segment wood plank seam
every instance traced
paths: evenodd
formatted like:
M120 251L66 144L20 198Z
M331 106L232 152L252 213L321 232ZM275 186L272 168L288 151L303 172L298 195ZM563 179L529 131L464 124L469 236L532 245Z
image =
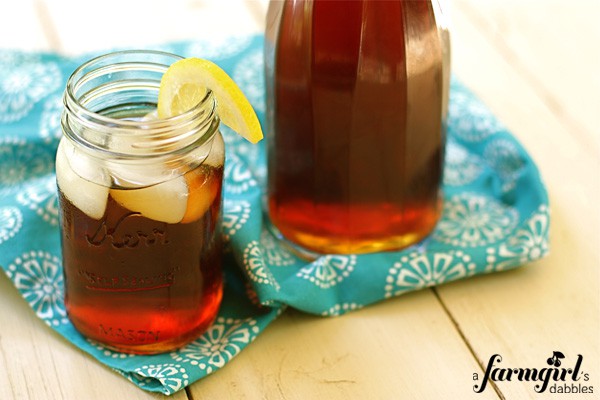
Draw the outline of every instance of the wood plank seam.
M186 386L184 390L187 398L189 400L194 400L190 387L191 386Z
M59 37L55 24L51 17L45 0L35 0L34 3L35 13L44 34L50 46L53 51L62 52L63 49Z
M14 383L11 375L9 371L6 371L6 375L8 379L10 390L12 394L12 398L17 398L16 395L14 388L15 388L15 384ZM0 355L2 356L4 365L10 365L6 357L2 344L2 337L0 334Z
M449 309L443 301L436 288L432 287L430 289L450 320L454 328L461 338L475 361L480 368L483 375L485 371L485 366L484 364L477 355L474 349L471 345L468 339L460 327L457 321L452 314ZM496 393L501 400L506 400L504 395L494 381L490 381L489 383Z
M266 11L261 3L256 0L245 0L244 3L245 6L252 18L255 22L257 26L264 30L266 14Z
M522 76L524 80L528 81L532 89L538 96L543 104L555 115L557 119L568 131L573 132L576 139L584 149L589 149L593 150L592 155L600 153L600 149L593 139L594 133L589 131L572 115L560 105L560 100L556 99L549 91L543 83L537 78L533 72L528 69L505 41L500 39L489 30L489 26L484 23L485 19L471 4L467 3L461 4L463 11L470 21L490 44L512 67L517 74Z

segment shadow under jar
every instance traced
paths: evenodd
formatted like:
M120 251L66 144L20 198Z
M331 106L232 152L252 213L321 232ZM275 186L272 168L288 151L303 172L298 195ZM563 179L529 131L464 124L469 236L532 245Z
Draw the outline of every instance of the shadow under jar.
M87 337L116 350L141 354L160 353L178 348L202 334L215 319L222 297L221 244L221 191L223 174L224 148L213 96L210 90L196 107L181 115L158 121L155 111L160 79L170 64L180 58L166 53L147 51L130 51L108 54L89 61L78 68L68 80L64 98L65 107L62 116L63 135L57 151L56 165L60 207L61 237L65 283L65 304L69 317L77 330Z
M437 1L379 1L357 0L347 1L272 1L269 6L265 42L265 61L267 92L268 202L270 219L283 236L294 244L317 253L361 253L401 249L422 239L431 232L440 216L442 199L441 189L449 79L449 36Z

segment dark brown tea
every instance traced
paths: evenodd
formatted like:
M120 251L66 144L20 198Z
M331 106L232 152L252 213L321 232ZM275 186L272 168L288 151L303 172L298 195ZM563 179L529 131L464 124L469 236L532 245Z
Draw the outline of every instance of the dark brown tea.
M274 224L287 239L305 248L321 253L357 253L398 249L416 242L426 236L433 228L440 215L442 166L445 135L443 119L444 89L443 45L431 1L299 1L271 2L266 36L267 54L266 62L269 114L269 213Z
M188 193L184 193L185 215L178 223L161 221L145 216L144 197L133 193L149 189L110 189L102 217L98 219L89 216L77 207L60 190L63 262L65 273L66 309L75 327L85 336L119 350L136 353L155 353L174 349L190 341L206 329L215 319L222 296L220 215L222 168L203 165L185 175ZM158 212L171 212L178 205L162 202L157 189L148 200L156 202Z

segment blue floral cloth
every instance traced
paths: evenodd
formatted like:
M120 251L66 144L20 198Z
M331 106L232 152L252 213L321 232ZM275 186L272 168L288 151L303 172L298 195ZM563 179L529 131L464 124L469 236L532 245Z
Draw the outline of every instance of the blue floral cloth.
M179 351L151 356L136 356L115 352L81 336L68 321L63 301L63 281L58 229L58 207L54 168L54 158L60 135L61 96L68 76L79 65L94 55L67 57L55 54L0 50L0 266L39 317L66 339L143 389L170 394L219 369L233 358L288 306L310 313L326 316L339 315L400 294L475 275L509 269L543 257L548 251L549 212L547 195L536 166L523 148L479 100L456 80L452 81L444 183L445 199L443 216L434 233L425 241L403 251L364 255L325 255L310 263L300 260L281 246L266 227L262 207L266 171L265 144L251 145L223 128L227 147L225 176L223 229L226 242L225 265L226 283L224 301L217 320L203 336ZM265 92L263 75L262 36L230 37L221 42L182 42L157 47L174 53L211 59L228 71L244 90L262 121L265 114Z

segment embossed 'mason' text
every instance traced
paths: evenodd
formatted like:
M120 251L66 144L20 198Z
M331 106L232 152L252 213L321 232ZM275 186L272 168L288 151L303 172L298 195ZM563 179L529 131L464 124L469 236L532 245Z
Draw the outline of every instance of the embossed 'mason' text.
M123 339L132 342L138 343L157 342L159 339L160 331L134 330L136 329L125 329L117 327L106 327L99 323L99 332L102 336L106 336L110 337Z

